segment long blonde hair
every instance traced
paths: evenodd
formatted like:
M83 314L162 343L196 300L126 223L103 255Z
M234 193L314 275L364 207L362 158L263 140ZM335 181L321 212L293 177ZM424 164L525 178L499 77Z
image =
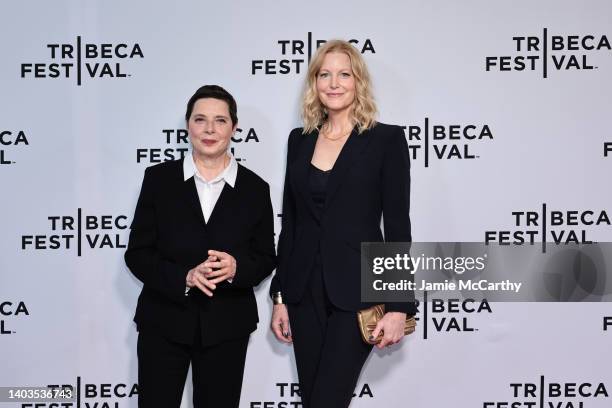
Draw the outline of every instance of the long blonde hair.
M317 76L327 54L333 52L340 52L348 55L355 80L355 98L351 114L353 122L357 125L359 133L374 127L377 110L372 93L372 88L370 76L367 67L363 58L353 45L346 41L340 40L332 40L327 42L317 50L309 65L302 100L302 115L304 127L304 133L308 133L316 129L320 129L327 117L326 109L319 99L316 87Z

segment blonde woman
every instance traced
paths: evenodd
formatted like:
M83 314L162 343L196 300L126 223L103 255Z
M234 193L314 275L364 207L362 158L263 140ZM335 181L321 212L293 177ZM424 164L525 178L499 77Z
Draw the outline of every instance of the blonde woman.
M357 324L356 311L372 306L360 300L360 242L411 241L411 232L409 214L409 159L408 148L402 128L375 122L376 109L367 68L362 57L352 45L345 41L333 40L320 47L310 63L302 102L304 127L293 130L289 137L284 190L282 226L278 247L278 267L270 289L274 304L271 328L280 342L293 343L304 408L348 407L362 368L372 347L361 340ZM417 309L413 303L390 303L385 305L387 312L374 333L383 332L385 337L377 346L382 348L401 341L406 314L414 315ZM384 216L384 239L380 228L381 216Z

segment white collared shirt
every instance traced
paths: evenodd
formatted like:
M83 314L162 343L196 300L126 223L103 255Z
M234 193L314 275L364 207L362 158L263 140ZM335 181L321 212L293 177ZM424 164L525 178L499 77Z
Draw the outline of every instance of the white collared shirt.
M207 223L226 183L233 188L237 179L238 166L236 161L232 155L228 153L230 160L228 166L216 177L212 180L208 181L200 174L195 164L192 153L188 153L184 158L183 164L184 182L193 176L194 179L201 207L205 222Z
M238 166L236 161L232 155L228 153L230 160L228 166L216 177L212 180L208 181L199 173L194 161L192 152L184 156L183 165L184 181L189 180L192 176L194 179L200 204L205 221L207 223L226 183L233 188L237 179ZM190 288L186 286L185 295L189 292ZM233 281L228 279L229 284Z

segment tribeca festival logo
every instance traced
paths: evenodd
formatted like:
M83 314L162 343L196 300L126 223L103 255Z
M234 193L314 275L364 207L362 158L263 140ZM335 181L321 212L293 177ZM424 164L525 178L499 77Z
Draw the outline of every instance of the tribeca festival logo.
M429 167L431 160L471 160L480 158L480 156L474 152L474 146L483 142L493 140L493 134L488 124L472 124L462 125L458 124L446 125L436 124L431 122L429 117L425 117L423 125L414 125L402 126L406 131L408 138L408 147L411 160L419 160L423 162L425 167Z
M124 233L129 227L127 215L84 215L82 209L78 207L76 215L51 215L47 217L49 223L50 231L45 234L29 234L21 236L21 250L76 250L78 256L82 256L83 248L94 249L127 249Z
M22 130L0 130L0 165L16 164L16 163L13 159L12 153L17 150L20 150L25 147L30 145L26 133Z
M601 400L609 398L607 388L603 382L552 382L546 383L546 378L542 375L538 384L534 382L524 382L510 383L511 397L505 401L484 401L481 408L516 408L520 407L533 408L588 408L589 402L594 401L599 406L603 406Z
M6 335L15 334L15 331L11 329L10 322L18 319L28 317L30 313L24 301L23 300L17 301L11 301L8 300L0 302L0 335Z
M471 317L480 315L482 313L492 314L493 312L491 305L486 299L479 300L469 299L437 299L427 300L427 293L425 290L423 302L417 301L417 305L420 309L421 316L415 318L422 326L423 339L427 340L431 333L438 334L460 333L465 334L473 333L479 330L473 323Z
M278 400L274 401L250 401L248 406L251 408L299 408L303 407L301 400L301 396L300 392L299 383L277 382L275 385L278 391ZM365 383L360 386L358 385L353 394L353 399L358 398L359 399L366 398L373 399L374 395L368 383Z
M542 243L542 252L546 252L547 241L556 244L589 244L593 243L588 237L586 228L591 228L595 226L608 226L612 225L606 210L596 210L590 209L584 210L549 210L547 204L543 202L541 210L529 211L522 210L511 212L515 228L504 230L491 230L485 231L485 244L496 243L500 245L517 245Z
M189 137L187 129L163 129L162 131L165 147L141 148L136 148L136 163L154 164L183 158L189 150ZM254 128L243 129L238 127L235 134L231 139L233 146L230 146L230 150L237 162L246 161L246 159L237 156L237 152L236 145L260 142L258 134Z
M65 391L61 394L67 399L65 402L30 402L20 404L19 408L120 408L126 406L132 406L132 401L138 399L138 384L134 383L83 383L81 375L76 377L76 386L72 384L50 384L45 387L52 390Z
M84 43L81 36L76 36L76 43L58 43L46 44L47 51L50 59L43 62L23 62L20 67L20 78L30 78L41 79L50 78L54 79L61 78L68 78L75 79L78 86L82 86L83 79L122 78L132 77L125 67L125 62L135 59L143 59L144 55L142 49L138 43Z
M492 71L506 72L519 71L541 71L543 78L547 78L550 71L585 71L597 69L590 61L590 55L599 51L611 51L612 47L606 35L589 34L585 35L563 35L557 34L549 35L548 29L544 27L542 36L512 36L512 42L514 46L514 55L490 56L485 57L485 68L487 72Z
M81 384L81 378L77 377L77 402L80 398L83 402L85 408L121 408L121 402L126 402L130 406L131 398L138 399L138 385L134 383L133 384L121 383L111 383L99 384L91 383Z
M281 55L276 58L255 59L251 61L251 75L262 74L266 75L289 74L299 74L304 71L305 72L313 54L321 45L325 44L327 40L314 40L312 32L308 32L306 39L278 40L277 44ZM353 39L347 40L356 47L361 54L371 53L372 54L376 53L372 40L368 38L364 39Z
M137 163L154 164L183 158L189 150L189 139L187 129L163 129L164 141L166 147L158 148L136 148L136 159ZM174 145L179 145L184 147L174 147Z

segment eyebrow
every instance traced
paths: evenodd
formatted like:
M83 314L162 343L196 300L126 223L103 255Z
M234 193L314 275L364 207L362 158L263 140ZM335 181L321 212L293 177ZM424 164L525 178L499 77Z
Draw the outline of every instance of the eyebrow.
M348 72L352 72L352 69L348 68L343 68L341 69L340 69L336 72L344 72L344 71ZM320 68L319 73L324 72L332 72L332 70L330 69L321 69Z
M214 118L220 118L229 119L229 117L225 115L215 115ZM197 117L206 117L206 115L201 113L196 113L192 116Z

